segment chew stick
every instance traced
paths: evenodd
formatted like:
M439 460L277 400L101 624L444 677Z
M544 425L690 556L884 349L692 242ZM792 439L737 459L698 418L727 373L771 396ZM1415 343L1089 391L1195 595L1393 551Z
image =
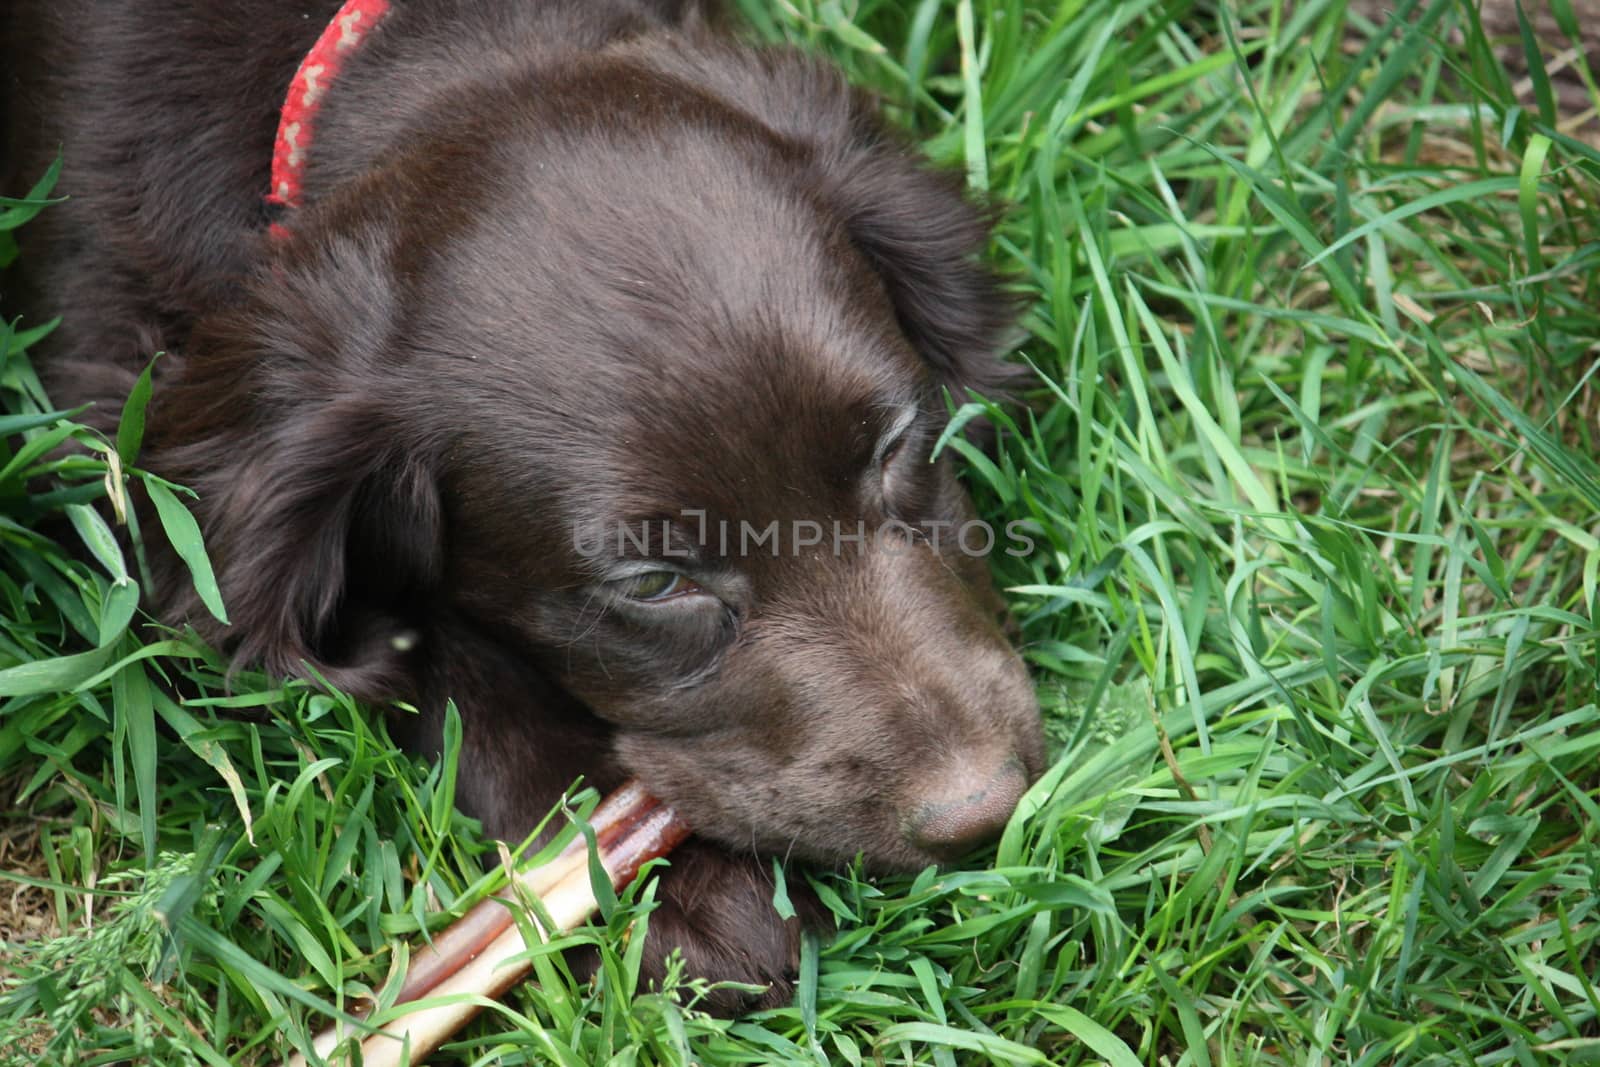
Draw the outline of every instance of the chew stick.
M532 966L529 959L510 960L528 949L508 904L521 892L537 895L559 933L583 923L598 907L589 877L587 843L580 835L549 863L515 876L514 885L479 903L414 954L395 1003L465 993L494 999L516 984ZM672 810L649 796L636 781L630 781L602 801L591 817L600 861L616 888L629 884L643 864L672 850L689 832ZM480 1011L478 1003L461 1002L423 1008L391 1019L361 1041L361 1051L365 1067L413 1067ZM320 1033L312 1045L324 1059L357 1028L341 1023ZM286 1067L306 1067L306 1060L298 1052L287 1061ZM409 1057L401 1055L405 1038L409 1038ZM549 934L533 921L541 936Z
M514 914L505 902L516 900L518 891L541 898L575 871L587 871L587 841L579 834L558 855L545 864L517 875L512 885L483 900L413 954L395 1004L420 999L444 978L456 971L513 924ZM601 854L636 820L659 805L636 780L630 780L598 804L590 819Z

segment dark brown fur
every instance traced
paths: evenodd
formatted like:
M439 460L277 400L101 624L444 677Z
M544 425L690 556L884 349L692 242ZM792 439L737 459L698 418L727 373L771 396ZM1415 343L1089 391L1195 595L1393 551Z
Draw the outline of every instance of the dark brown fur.
M45 369L59 403L94 401L108 422L149 354L164 348L145 462L191 488L234 625L211 622L172 554L156 552L159 607L240 658L288 674L314 670L362 698L413 702L410 743L436 751L447 698L464 713L459 802L494 834L519 837L579 772L604 789L635 773L688 818L701 839L676 857L651 927L650 973L680 943L696 973L774 984L769 1001L786 996L795 932L772 913L765 852L833 864L862 852L878 868L917 868L974 840L927 843L954 819L994 830L1042 759L1037 714L1026 672L1002 635L984 561L924 539L744 553L697 545L682 508L738 524L964 520L970 509L947 461L923 462L944 421L942 390L997 389L1013 308L978 261L988 219L891 134L831 67L797 53L729 44L695 4L403 0L329 94L313 147L307 201L281 246L264 239L263 196L278 106L291 73L337 3L24 0L0 31L14 49L4 192L22 190L64 142L66 202L23 233L34 307L67 312ZM678 521L642 555L695 546L685 568L707 594L654 605L616 595L617 553L586 559L573 539L644 519ZM873 461L897 410L921 411L887 474Z

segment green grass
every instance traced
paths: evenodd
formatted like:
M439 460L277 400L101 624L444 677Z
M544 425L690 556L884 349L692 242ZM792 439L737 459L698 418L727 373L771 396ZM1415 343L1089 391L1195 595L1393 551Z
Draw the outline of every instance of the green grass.
M600 986L575 986L557 955L539 955L537 979L451 1046L460 1063L669 1064L1518 1064L1600 1062L1600 704L1600 495L1594 374L1600 334L1600 150L1562 131L1539 62L1525 104L1460 0L1398 0L1388 27L1329 3L763 3L741 0L758 31L834 55L945 163L964 166L974 188L1012 205L993 253L1035 300L1020 355L1039 371L1028 405L991 412L1004 431L996 459L968 454L965 472L987 517L1031 520L1041 549L1026 560L998 557L1059 756L985 866L888 880L841 873L813 877L841 932L807 948L794 1006L726 1022L695 1011L696 988L637 989L629 928L647 921L649 882L631 889L603 925L570 938L603 946ZM50 458L61 435L26 361L27 323L3 340L8 446L0 458L0 768L6 896L64 939L8 941L0 981L0 1058L29 1063L269 1064L316 1026L327 1003L385 986L434 907L462 908L489 889L474 829L451 810L453 769L414 763L349 701L246 673L225 692L213 654L129 611L140 569L80 507L138 471L136 418L119 441L71 459ZM34 209L9 206L2 233Z

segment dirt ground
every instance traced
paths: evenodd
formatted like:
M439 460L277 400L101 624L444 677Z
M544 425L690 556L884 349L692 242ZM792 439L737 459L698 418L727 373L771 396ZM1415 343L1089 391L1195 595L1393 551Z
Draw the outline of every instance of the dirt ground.
M1523 9L1530 23L1557 100L1560 127L1566 132L1582 132L1592 140L1600 128L1600 120L1576 65L1581 50L1562 31L1549 0L1524 0ZM1519 98L1529 107L1537 106L1519 26L1515 0L1479 0L1477 5L1484 30L1507 69L1521 80L1515 86ZM1567 0L1582 41L1581 51L1591 69L1600 78L1600 0ZM1383 21L1394 11L1400 0L1351 0L1351 10L1373 21Z

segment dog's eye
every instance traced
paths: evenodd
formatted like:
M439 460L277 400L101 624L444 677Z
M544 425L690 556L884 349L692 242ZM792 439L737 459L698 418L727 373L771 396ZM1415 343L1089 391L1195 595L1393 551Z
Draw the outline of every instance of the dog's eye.
M876 456L880 473L887 479L890 469L903 454L913 435L912 430L917 414L915 409L905 409L898 417L878 446Z
M887 471L904 450L909 436L909 432L902 432L892 441L885 448L880 462L882 470Z
M702 591L698 584L678 572L665 570L657 570L642 573L608 583L621 595L633 600L645 602L660 602L698 593Z
M905 452L911 433L903 431L885 446L879 462L879 473L883 494L886 500L892 500L898 495L896 481L893 469L897 461Z

